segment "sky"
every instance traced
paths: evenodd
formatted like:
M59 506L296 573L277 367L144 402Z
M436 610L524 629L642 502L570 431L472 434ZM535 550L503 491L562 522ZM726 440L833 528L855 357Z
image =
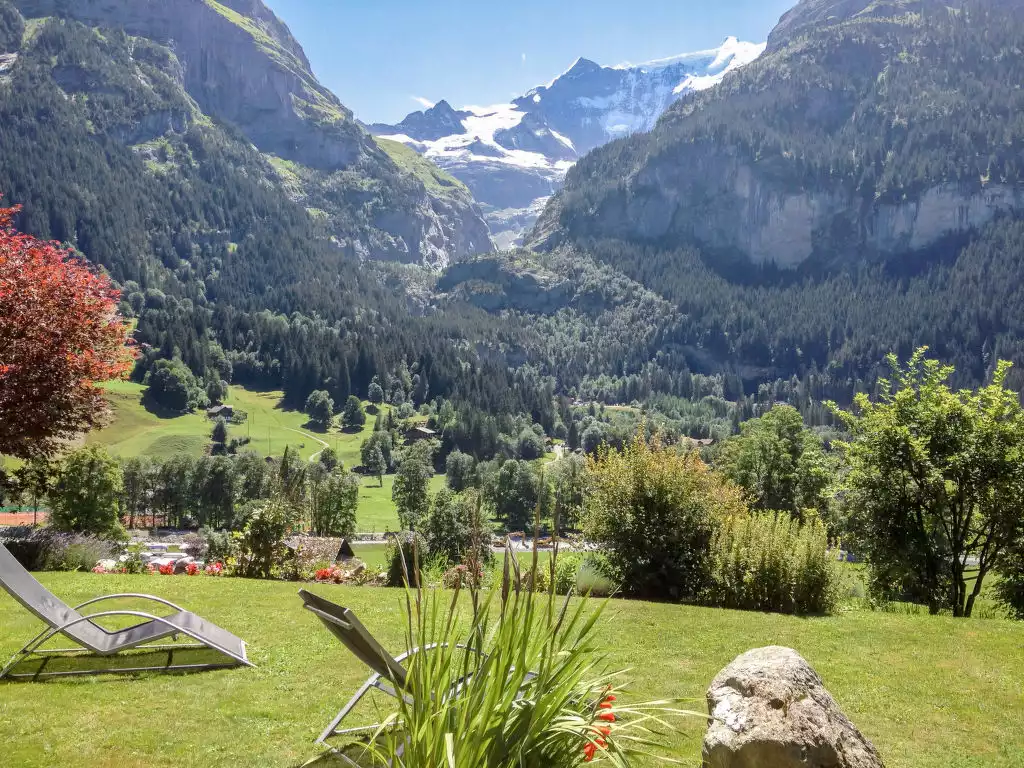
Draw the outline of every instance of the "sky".
M305 50L317 77L365 122L398 122L407 114L444 98L456 107L502 103L556 77L582 56L608 66L629 62L635 63L716 47L729 35L751 42L763 42L779 18L797 0L516 0L512 2L483 2L468 0L264 0L286 23Z

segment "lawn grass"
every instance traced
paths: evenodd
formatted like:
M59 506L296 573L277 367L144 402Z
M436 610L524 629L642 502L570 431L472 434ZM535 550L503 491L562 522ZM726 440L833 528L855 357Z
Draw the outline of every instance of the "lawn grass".
M4 765L21 766L298 766L318 754L312 740L368 673L300 606L296 584L228 579L49 573L40 577L56 594L73 604L106 592L152 592L183 605L247 639L254 668L182 676L108 677L39 683L0 684L0 736ZM601 628L613 666L631 667L636 697L685 696L702 709L704 691L715 674L738 654L755 647L778 643L798 649L818 671L844 711L878 747L889 768L1024 767L1024 625L1002 620L971 620L852 611L835 617L808 619L661 604L612 601ZM402 648L401 591L317 585L311 589L353 609L387 647ZM0 597L0 654L11 654L39 628L39 624L7 596ZM685 765L698 766L703 723L692 721L674 745ZM360 713L364 721L375 714L371 708Z

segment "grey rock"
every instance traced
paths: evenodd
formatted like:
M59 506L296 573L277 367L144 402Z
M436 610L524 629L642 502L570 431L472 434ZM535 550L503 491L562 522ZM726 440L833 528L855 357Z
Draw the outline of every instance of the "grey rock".
M874 747L841 711L817 674L799 654L790 648L768 647L750 651L738 657L714 679L706 695L711 718L703 747L703 765L707 768L883 768L883 763Z

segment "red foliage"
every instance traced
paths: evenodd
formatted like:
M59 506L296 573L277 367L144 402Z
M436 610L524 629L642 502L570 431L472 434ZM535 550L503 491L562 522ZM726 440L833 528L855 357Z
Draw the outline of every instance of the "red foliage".
M116 312L119 296L107 276L93 271L65 245L41 241L13 230L12 219L19 209L0 209L0 453L26 458L52 453L60 443L98 424L107 407L97 383L125 376L130 369L134 355L129 342L130 328Z

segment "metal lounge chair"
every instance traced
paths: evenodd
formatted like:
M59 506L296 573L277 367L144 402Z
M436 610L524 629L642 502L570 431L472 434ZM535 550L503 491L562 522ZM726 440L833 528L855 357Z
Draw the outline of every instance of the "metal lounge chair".
M245 643L230 633L161 598L139 594L118 594L99 597L71 608L57 598L33 577L4 546L0 543L0 585L27 610L48 626L22 648L0 672L0 679L42 678L103 673L130 673L146 671L194 670L253 665L247 660ZM50 657L87 652L94 657L112 657L131 649L168 652L167 663L157 666L96 668L84 670L45 672ZM84 615L78 611L88 606L115 598L128 598L151 601L172 609L174 613L162 617L147 612L131 610L109 610ZM174 651L199 648L211 649L228 658L218 663L173 664ZM143 620L135 625L111 632L96 623L96 619L125 616ZM79 644L80 648L41 650L41 646L59 634ZM15 673L15 667L35 659L42 661L36 672ZM192 638L196 643L152 644L169 637L176 639L180 634Z
M305 590L300 590L299 594L306 609L315 614L332 634L373 672L318 738L315 743L324 744L333 737L377 730L380 726L374 725L343 729L339 729L340 725L366 694L375 688L394 698L401 697L409 701L408 672L401 663L414 654L429 651L440 646L436 644L426 645L394 657L382 647L351 611ZM457 643L456 648L475 653L482 652ZM532 673L527 673L526 680L531 680L536 676ZM461 686L464 681L460 681L455 687Z

